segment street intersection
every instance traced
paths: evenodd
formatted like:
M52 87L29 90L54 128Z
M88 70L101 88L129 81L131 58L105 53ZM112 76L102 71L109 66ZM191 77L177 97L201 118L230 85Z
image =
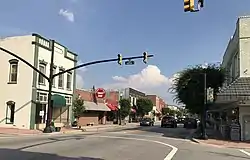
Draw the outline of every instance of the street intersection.
M228 148L217 147L206 145L197 144L192 142L187 138L192 131L181 127L177 128L162 128L158 125L151 127L141 127L122 130L116 130L105 132L81 133L72 134L52 135L24 136L9 136L0 138L0 155L1 159L12 160L40 160L44 159L51 160L153 160L191 160L196 159L209 160L213 159L228 160L246 160L250 158L248 154L247 150L243 150Z

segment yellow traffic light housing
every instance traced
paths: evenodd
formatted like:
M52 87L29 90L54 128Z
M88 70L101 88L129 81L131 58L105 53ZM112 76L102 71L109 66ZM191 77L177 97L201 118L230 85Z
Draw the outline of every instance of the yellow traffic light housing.
M122 65L122 55L120 54L118 54L118 64L121 65Z
M195 10L194 7L194 0L184 0L184 12L191 12Z
M143 61L146 65L148 57L148 56L147 52L144 52L143 55Z

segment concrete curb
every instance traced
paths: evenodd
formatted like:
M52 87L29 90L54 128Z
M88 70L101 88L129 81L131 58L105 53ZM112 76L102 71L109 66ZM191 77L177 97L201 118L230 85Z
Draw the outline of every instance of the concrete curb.
M195 138L191 138L191 141L196 143L199 144L213 146L213 147L226 148L241 149L250 149L250 145L249 147L247 146L234 146L228 145L228 146L224 144L220 145L218 144L214 144L203 142L202 142L199 140Z

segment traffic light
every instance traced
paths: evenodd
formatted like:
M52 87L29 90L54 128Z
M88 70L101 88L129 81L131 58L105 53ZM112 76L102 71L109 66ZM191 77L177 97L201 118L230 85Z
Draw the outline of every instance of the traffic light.
M194 11L194 0L184 0L184 12L190 12Z
M143 55L143 61L146 65L148 57L148 56L147 52L144 52Z
M198 0L198 3L202 9L204 6L204 0Z
M121 65L122 65L122 55L120 54L118 54L118 64Z

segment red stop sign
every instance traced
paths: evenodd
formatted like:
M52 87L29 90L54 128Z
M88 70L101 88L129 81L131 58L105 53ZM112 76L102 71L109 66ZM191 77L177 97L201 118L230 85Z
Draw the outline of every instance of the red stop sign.
M95 93L97 98L104 98L106 94L106 92L103 88L99 88L95 90L97 91Z

